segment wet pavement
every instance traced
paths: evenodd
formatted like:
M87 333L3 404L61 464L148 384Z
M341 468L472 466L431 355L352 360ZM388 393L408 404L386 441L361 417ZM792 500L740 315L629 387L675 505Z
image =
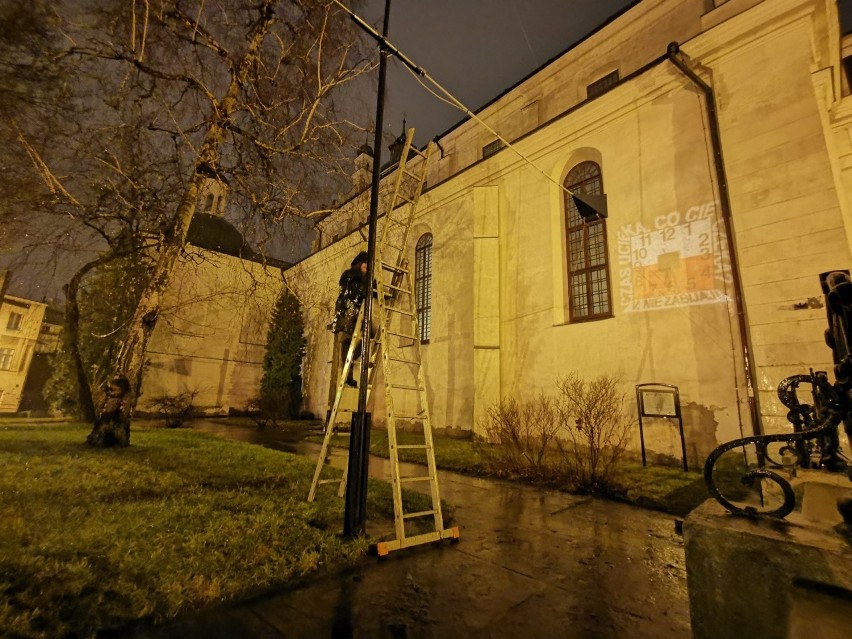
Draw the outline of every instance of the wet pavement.
M322 578L290 591L179 619L165 627L143 629L124 635L141 639L245 637L256 638L346 637L407 639L457 637L488 638L685 638L690 636L683 544L675 529L673 517L622 504L577 496L515 484L439 472L442 497L455 506L455 522L462 530L458 544L431 545L397 552L382 560L373 559L340 575ZM309 451L319 448L297 443L279 431L263 432L223 427L227 436L281 449ZM384 478L384 459L371 460L371 474ZM218 425L201 428L214 433Z

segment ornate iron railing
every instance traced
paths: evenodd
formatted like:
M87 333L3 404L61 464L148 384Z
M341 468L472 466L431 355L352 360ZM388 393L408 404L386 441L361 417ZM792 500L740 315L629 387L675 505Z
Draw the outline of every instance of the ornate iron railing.
M837 471L848 467L840 451L838 431L840 423L845 423L847 432L852 435L852 334L852 283L847 272L831 272L820 276L826 302L828 325L826 341L833 353L835 382L831 384L826 373L821 371L790 376L779 384L777 391L781 403L788 408L787 418L793 426L793 432L746 437L730 441L714 449L705 461L704 478L711 495L732 514L752 517L757 516L784 518L795 509L796 498L791 482L779 470L785 471L788 476L795 467L814 467ZM751 505L737 505L723 494L716 480L716 464L726 452L754 445L756 453L757 467L747 468L741 478L742 485L753 486L757 480L769 480L779 486L783 501L780 506L771 510L761 510ZM801 384L810 384L812 403L800 401L799 393ZM784 444L776 451L770 450L770 444Z
M705 463L704 478L710 494L732 514L750 516L785 517L795 509L796 499L791 483L774 469L790 470L792 466L808 467L815 464L811 461L815 455L827 460L833 457L824 444L836 435L837 429L845 413L843 399L834 386L829 383L824 372L796 375L785 379L778 387L779 398L789 409L788 418L793 424L795 432L747 437L730 441L714 449ZM715 464L725 452L754 444L757 454L757 460L761 467L747 470L741 479L743 485L752 486L757 479L768 479L780 487L784 502L775 510L761 511L753 506L738 506L723 495L715 480L714 471ZM814 405L799 402L796 391L801 382L811 383L816 400ZM782 454L791 453L792 462L774 459L769 447L772 443L785 443L777 452Z

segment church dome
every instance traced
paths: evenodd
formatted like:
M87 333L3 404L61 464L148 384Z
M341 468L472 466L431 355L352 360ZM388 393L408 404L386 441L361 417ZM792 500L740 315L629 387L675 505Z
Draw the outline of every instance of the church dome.
M193 218L187 236L187 242L196 247L247 259L253 259L256 255L254 251L246 242L241 232L229 222L223 218L205 213L196 213Z

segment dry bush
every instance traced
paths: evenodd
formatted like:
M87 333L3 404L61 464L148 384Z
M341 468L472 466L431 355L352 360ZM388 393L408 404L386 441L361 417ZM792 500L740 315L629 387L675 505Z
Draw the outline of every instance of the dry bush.
M570 480L582 491L599 492L614 488L614 472L627 447L630 430L635 421L625 410L627 395L620 388L620 379L609 375L603 375L587 381L579 376L575 371L557 380L559 395L555 403L555 408L561 428L561 438L556 441L563 470Z
M156 410L165 421L168 428L178 428L182 426L186 420L192 416L195 408L194 401L199 392L196 388L196 390L188 390L172 395L163 395L158 397L152 398L150 402L152 407Z
M541 394L533 399L526 401L519 401L513 398L506 398L488 409L485 429L489 443L496 444L485 451L498 472L506 472L538 477L547 474L546 456L553 448L553 444L559 426L557 409L553 398Z

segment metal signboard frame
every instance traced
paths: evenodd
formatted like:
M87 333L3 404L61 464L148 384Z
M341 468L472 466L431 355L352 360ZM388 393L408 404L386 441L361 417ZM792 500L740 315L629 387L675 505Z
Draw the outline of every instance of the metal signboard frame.
M688 472L688 465L681 408L678 387L674 385L661 383L644 383L636 385L636 393L639 422L641 450L643 467L647 466L644 433L643 417L662 418L666 419L677 418L681 445L683 470Z

